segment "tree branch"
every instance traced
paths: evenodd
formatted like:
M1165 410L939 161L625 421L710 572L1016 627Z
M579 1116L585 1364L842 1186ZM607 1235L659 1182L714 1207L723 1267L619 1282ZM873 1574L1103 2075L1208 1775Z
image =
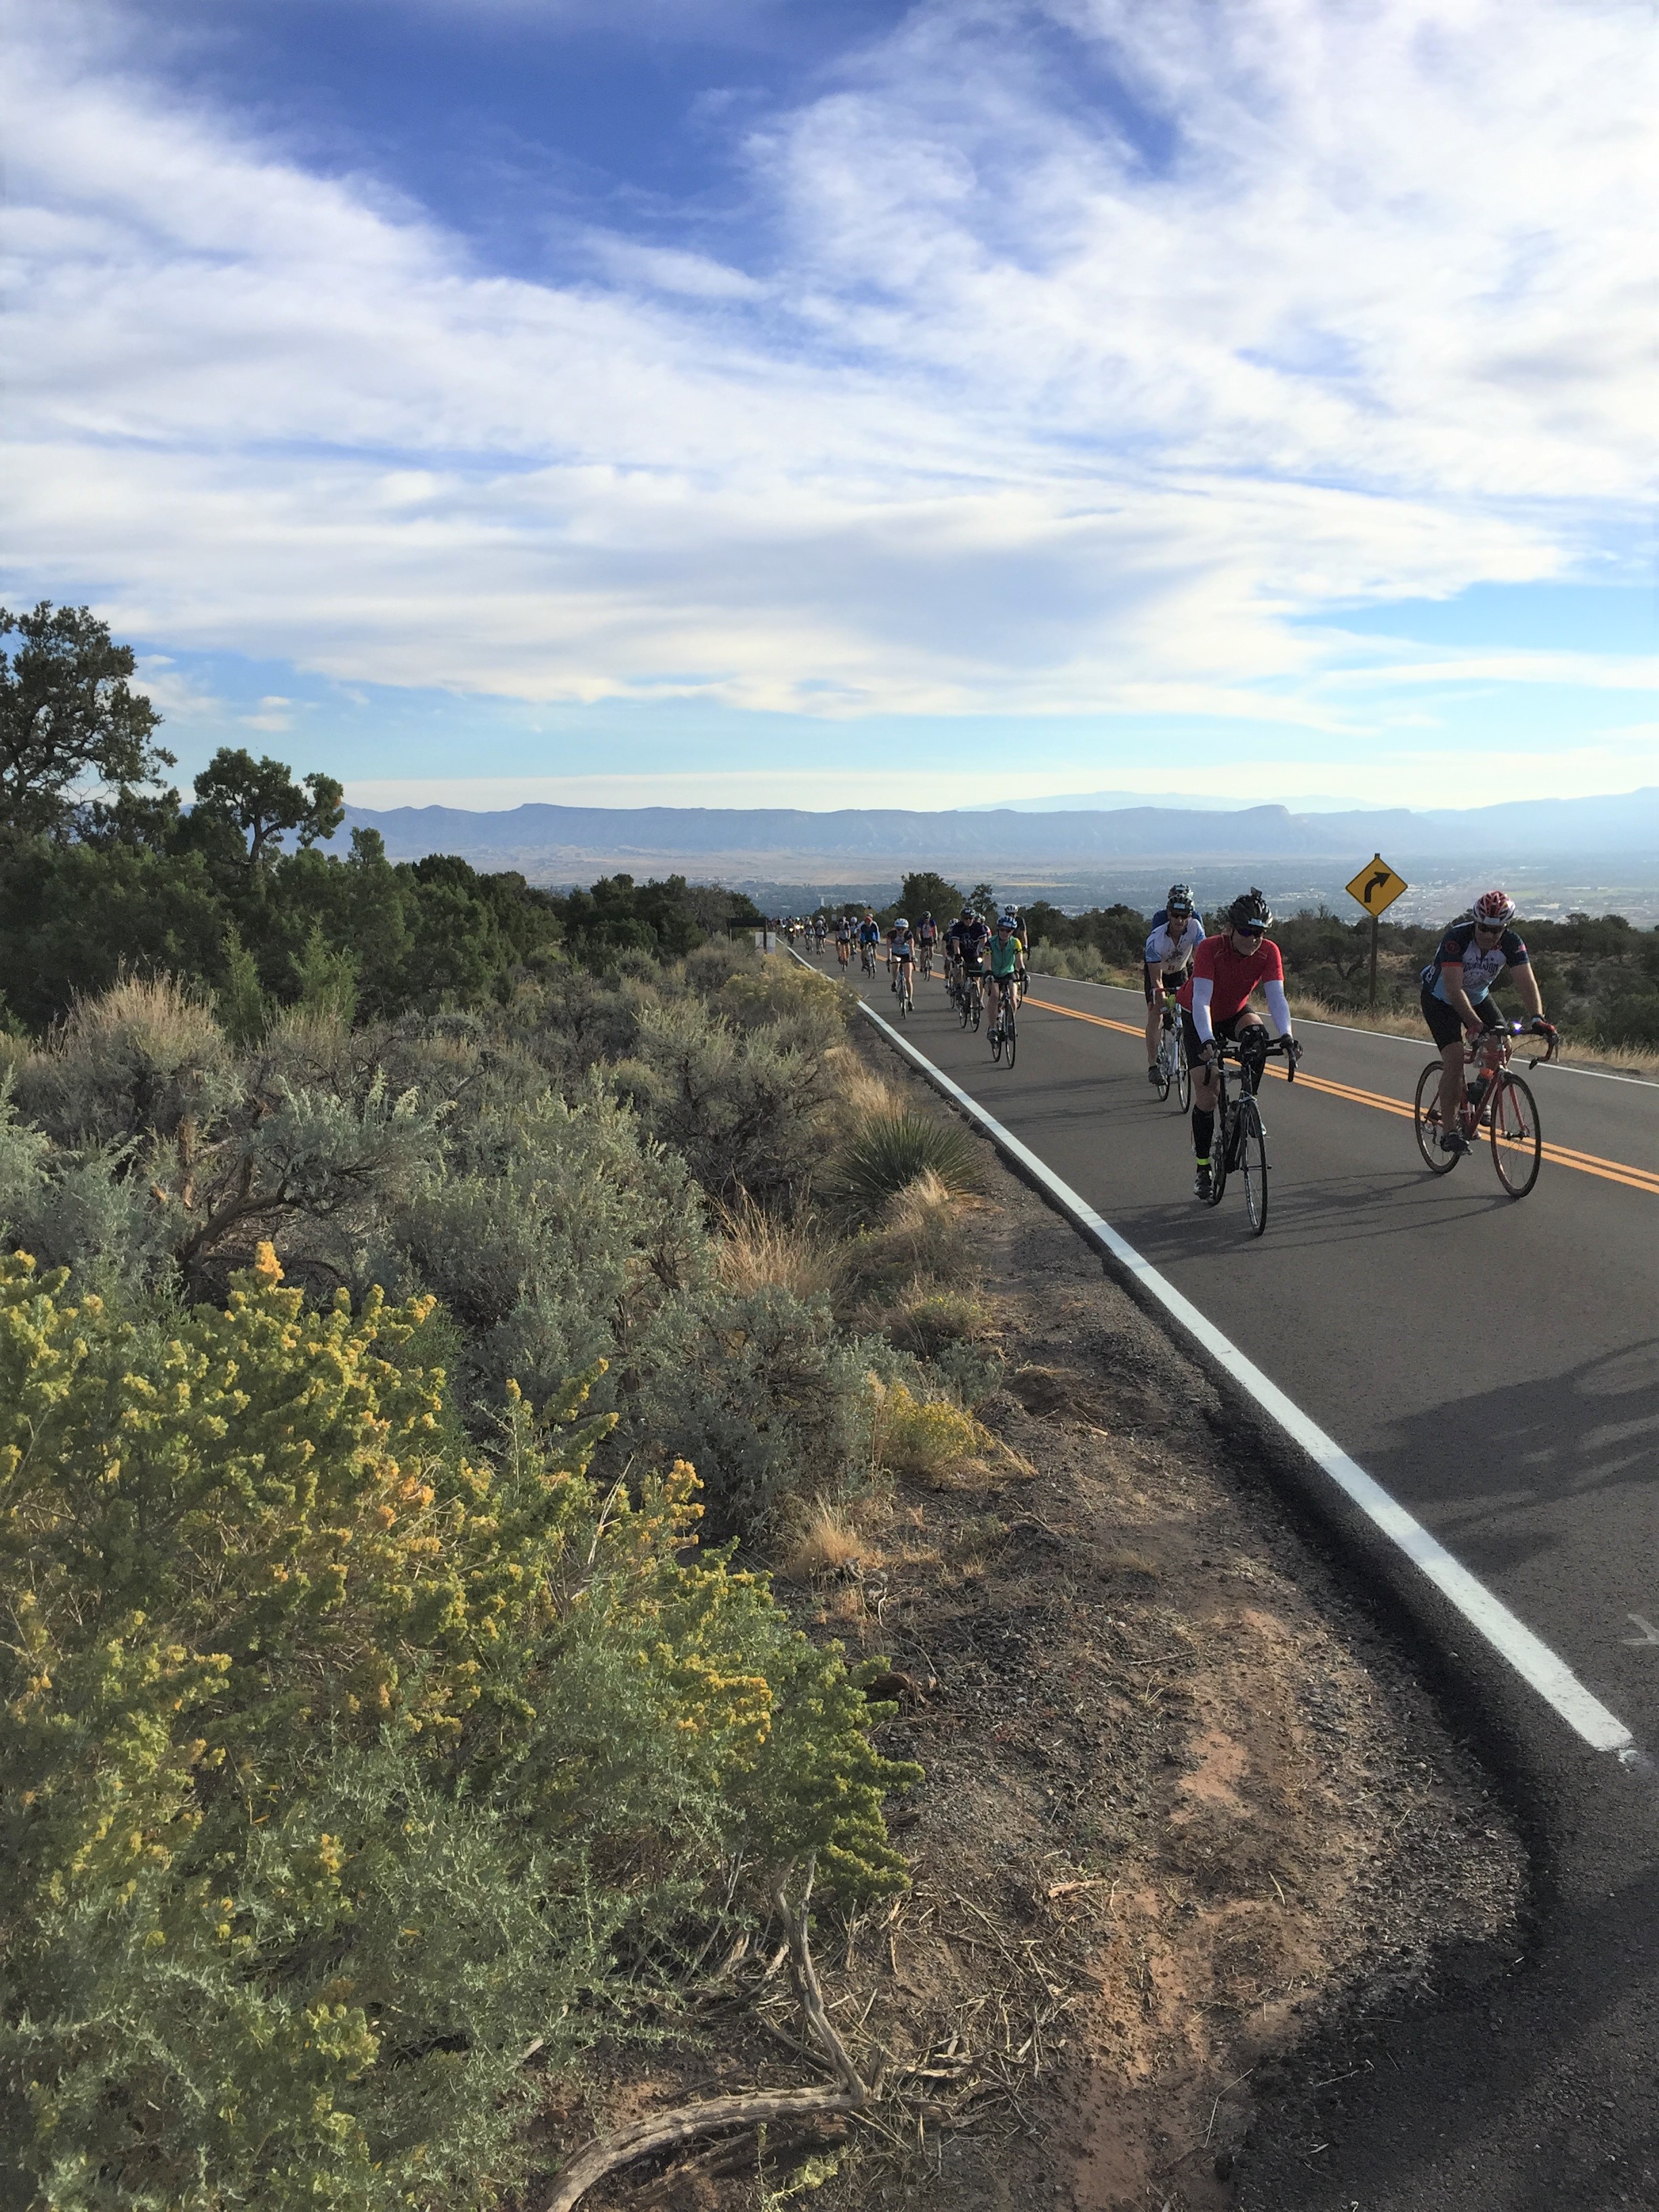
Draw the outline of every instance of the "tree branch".
M786 1893L787 1871L775 1890L775 1904L787 1931L795 1984L809 2032L823 2049L837 2077L834 2087L751 2093L712 2099L665 2111L590 2143L568 2163L544 2212L570 2212L596 2184L617 2169L642 2157L678 2148L703 2135L767 2124L781 2119L860 2110L870 2094L827 2013L811 1954L806 1925L813 1870L810 1861L799 1905L792 1905Z

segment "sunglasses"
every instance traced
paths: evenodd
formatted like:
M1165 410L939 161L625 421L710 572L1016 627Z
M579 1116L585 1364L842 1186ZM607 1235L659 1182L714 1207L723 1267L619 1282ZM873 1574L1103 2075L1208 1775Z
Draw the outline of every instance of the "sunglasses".
M1498 936L1503 933L1507 925L1501 923L1478 922L1474 925L1477 933Z
M1259 937L1264 934L1267 924L1257 921L1247 921L1234 925L1239 933Z

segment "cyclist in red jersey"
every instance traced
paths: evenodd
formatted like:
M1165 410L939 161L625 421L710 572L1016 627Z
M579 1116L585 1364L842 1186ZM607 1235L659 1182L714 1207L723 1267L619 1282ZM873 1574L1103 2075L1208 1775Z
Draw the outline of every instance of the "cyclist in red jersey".
M1192 1121L1196 1170L1194 1189L1199 1199L1207 1200L1210 1188L1210 1150L1218 1099L1215 1065L1218 1037L1239 1044L1255 1060L1255 1078L1259 1082L1268 1045L1265 1024L1249 1002L1257 988L1262 990L1278 1036L1292 1036L1280 949L1265 936L1273 919L1263 893L1255 887L1231 902L1226 932L1204 939L1194 954L1192 975L1177 994L1194 1085ZM1292 1051L1299 1060L1302 1047L1292 1040Z

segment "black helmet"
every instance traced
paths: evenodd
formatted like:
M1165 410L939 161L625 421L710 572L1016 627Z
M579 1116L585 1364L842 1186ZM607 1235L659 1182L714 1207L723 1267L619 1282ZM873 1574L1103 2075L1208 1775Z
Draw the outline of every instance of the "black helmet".
M1194 909L1194 895L1190 884L1184 882L1177 882L1170 886L1166 895L1165 912L1178 912L1191 915Z
M1273 924L1273 917L1268 902L1260 888L1253 887L1247 892L1234 899L1228 910L1228 919L1232 927L1264 931Z

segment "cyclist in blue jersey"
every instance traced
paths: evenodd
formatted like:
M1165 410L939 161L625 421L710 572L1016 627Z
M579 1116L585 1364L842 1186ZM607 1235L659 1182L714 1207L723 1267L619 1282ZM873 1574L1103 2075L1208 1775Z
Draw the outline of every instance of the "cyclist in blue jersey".
M1465 1033L1473 1038L1504 1024L1490 1000L1491 986L1505 968L1513 971L1516 988L1534 1032L1553 1039L1555 1029L1544 1019L1541 995L1525 944L1510 925L1516 911L1514 901L1503 890L1492 890L1475 901L1468 919L1451 925L1443 934L1433 961L1421 970L1421 1005L1426 1024L1441 1054L1443 1071L1438 1095L1442 1150L1457 1154L1468 1150L1460 1121L1465 1093Z

